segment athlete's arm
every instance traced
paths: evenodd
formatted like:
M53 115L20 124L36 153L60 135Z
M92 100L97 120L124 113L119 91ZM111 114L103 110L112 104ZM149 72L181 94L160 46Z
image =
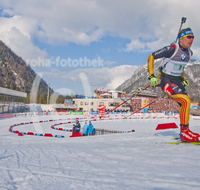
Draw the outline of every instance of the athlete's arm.
M150 75L154 74L154 60L161 58L170 58L173 54L176 48L176 46L174 45L170 46L167 46L154 52L150 55L149 54L148 61L148 68L149 76L152 76Z
M176 49L176 46L174 45L170 45L172 46L167 46L153 53L152 54L155 60L156 59L163 58L163 57L168 58L170 58L173 54Z
M148 69L149 75L150 77L153 73L154 75L154 58L152 54L150 56L149 54L148 61Z

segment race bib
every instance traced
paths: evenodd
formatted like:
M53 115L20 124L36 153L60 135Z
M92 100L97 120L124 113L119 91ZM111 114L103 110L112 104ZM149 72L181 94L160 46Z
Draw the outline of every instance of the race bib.
M183 71L183 70L185 66L185 64L180 64L176 63L175 65L174 63L173 70L178 71Z

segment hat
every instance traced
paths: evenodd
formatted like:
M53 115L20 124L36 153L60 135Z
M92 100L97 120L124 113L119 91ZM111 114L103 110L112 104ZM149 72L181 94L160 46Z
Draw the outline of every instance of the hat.
M193 32L192 32L191 28L188 28L181 30L178 35L178 38L179 40L187 36L194 36Z

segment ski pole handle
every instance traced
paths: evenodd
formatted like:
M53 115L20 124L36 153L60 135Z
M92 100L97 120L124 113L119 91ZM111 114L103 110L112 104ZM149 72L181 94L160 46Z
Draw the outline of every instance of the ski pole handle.
M186 17L182 17L182 23L185 23L187 18Z

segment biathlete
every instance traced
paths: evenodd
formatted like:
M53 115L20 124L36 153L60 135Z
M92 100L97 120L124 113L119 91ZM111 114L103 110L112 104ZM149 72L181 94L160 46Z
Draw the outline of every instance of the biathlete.
M182 142L189 142L198 141L200 135L191 131L189 128L189 123L190 107L191 101L189 97L185 88L189 85L189 81L184 78L184 69L190 59L192 52L190 49L194 39L194 35L191 28L181 29L178 35L178 43L170 46L167 46L157 51L152 53L148 58L148 66L149 78L151 81L151 86L155 87L158 84L157 79L154 73L154 60L158 59L163 58L162 69L161 81L160 85L163 91L166 93L180 105L180 110L179 114L180 118L180 138Z

